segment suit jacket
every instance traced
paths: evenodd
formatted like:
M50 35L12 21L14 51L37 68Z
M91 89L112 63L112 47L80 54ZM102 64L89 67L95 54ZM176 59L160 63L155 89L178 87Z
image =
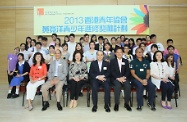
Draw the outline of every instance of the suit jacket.
M103 60L101 70L100 72L98 63L97 59L95 62L94 60L91 64L89 72L89 75L92 80L95 80L98 75L105 75L106 78L110 78L110 67L109 63Z
M121 72L120 72L117 58L115 58L111 60L110 63L111 70L112 72L111 71L112 78L113 80L117 80L115 79L121 77L126 76L124 77L129 78L130 74L130 72L128 60L127 60L123 58L122 57L122 62L124 62L124 65L121 66Z
M95 44L95 50L99 50L99 43L97 44ZM106 50L104 48L104 43L103 46L103 50L102 51Z
M67 83L66 78L68 73L68 69L67 71L68 67L67 61L61 58L59 62L58 71L58 79L59 77L60 81L64 81L65 83L66 85ZM52 80L54 78L56 67L56 60L54 60L50 63L50 67L48 73L48 80Z
M24 76L24 80L30 81L29 80L29 76L30 68L29 64L25 61L23 65L23 75L25 72L29 72L27 73L29 74ZM16 68L15 70L18 71L18 73L19 75L19 70L18 70L19 64L17 61Z

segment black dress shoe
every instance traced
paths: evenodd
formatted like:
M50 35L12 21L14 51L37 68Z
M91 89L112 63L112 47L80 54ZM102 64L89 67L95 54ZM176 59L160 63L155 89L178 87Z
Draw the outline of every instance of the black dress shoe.
M12 95L12 98L16 98L19 97L19 94L16 94Z
M97 112L97 106L93 106L92 111L93 112Z
M49 104L47 100L45 103L44 101L44 107L43 105L42 111L48 110L47 109L49 106Z
M137 109L138 111L142 111L142 107L140 106L138 106Z
M130 108L129 104L125 103L124 106L126 109L126 110L131 111L132 111L131 106Z
M63 108L62 107L60 103L61 102L57 102L57 107L59 111L62 111Z
M7 99L9 99L13 96L12 95L10 92L7 96Z
M117 104L115 104L114 109L114 111L118 111L119 109L119 105Z
M152 111L156 111L156 109L154 105L149 104L149 101L147 104L150 108Z
M104 107L106 112L110 112L110 109L108 105L105 105Z
M148 99L147 95L143 95L143 97L146 101Z
M81 93L80 91L79 96L82 97L83 95L82 91Z

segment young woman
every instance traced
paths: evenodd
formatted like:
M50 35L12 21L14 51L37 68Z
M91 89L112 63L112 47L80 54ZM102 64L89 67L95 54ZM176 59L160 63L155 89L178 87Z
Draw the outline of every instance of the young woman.
M75 48L75 52L76 51L82 52L80 53L83 54L83 48L81 43L77 43Z
M172 95L174 86L173 87L173 83L169 80L168 81L169 73L169 69L167 63L164 61L163 54L161 51L156 51L153 57L153 63L152 61L150 65L151 69L151 79L153 83L158 89L162 89L161 106L166 109L172 109L171 102ZM166 99L167 97L167 101Z
M60 38L57 38L55 42L55 50L59 49L62 53L62 49L63 50L61 46L61 42Z
M108 38L104 38L104 43L103 41L104 44L109 43L109 42Z
M25 41L26 45L25 46L25 50L27 50L28 52L28 50L31 46L31 41L32 41L31 37L26 37L26 43Z
M69 36L67 35L65 36L64 37L64 43L70 42L69 41Z
M116 41L117 39L117 41L116 45L120 47L123 47L121 45L121 41L120 37L117 37Z
M69 62L70 53L69 55L68 50L68 45L69 44L65 43L63 44L62 45L62 51L63 49L62 54L62 58L68 61Z
M84 84L84 82L88 79L88 75L86 63L82 61L83 56L81 52L79 51L75 51L73 55L73 60L70 64L69 71L69 75L70 91L70 97L71 103L70 101L69 107L71 108L73 107L74 109L77 105L77 102L79 94L81 90L82 84Z
M96 45L98 42L97 41L97 37L94 33L92 36L91 34L91 41L94 41Z
M110 51L111 46L110 43L105 43L104 48L105 46L104 50L105 48L104 53L104 60L108 62L111 62L109 61L115 58L115 54L114 53Z
M26 99L28 100L28 104L25 107L26 109L27 107L30 112L33 108L32 101L33 101L36 93L37 87L45 83L45 79L47 75L47 67L44 60L42 53L38 52L37 51L34 55L33 60L33 65L31 67L29 75L30 76L30 80L27 86L27 95Z
M19 91L20 83L24 80L29 80L29 78L28 74L30 70L30 68L29 64L25 61L24 60L24 55L21 53L19 53L18 56L18 61L16 65L15 71L14 72L16 73L16 77L15 75L14 78L11 80L9 89L8 93L7 98L8 99L12 97L13 98L19 97ZM12 89L15 85L16 87L16 92L13 96L11 93Z
M28 48L29 53L32 55L32 54L36 49L35 44L36 46L36 40L34 39L33 38L31 42L31 46L32 47Z
M128 45L124 45L124 49L123 47L124 51L123 58L128 60L129 62L130 63L133 59L133 57L129 52L130 49Z
M153 57L155 52L158 51L158 46L156 44L152 44L151 47L151 52L149 54L151 58L151 61L153 61Z
M136 46L133 38L129 38L128 41L129 41L129 45L130 51L128 52L132 55L133 48Z
M120 46L117 45L117 41L115 37L112 37L111 40L111 50L114 54L115 50Z

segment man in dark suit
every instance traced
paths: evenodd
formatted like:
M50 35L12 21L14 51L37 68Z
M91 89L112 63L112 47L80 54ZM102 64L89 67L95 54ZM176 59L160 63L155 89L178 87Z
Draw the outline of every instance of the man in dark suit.
M128 60L127 60L123 58L122 57L123 53L123 49L119 47L120 48L117 48L115 52L116 56L116 58L111 60L110 64L111 68L112 82L113 80L114 86L115 102L114 110L117 111L119 110L119 102L121 87L122 86L124 90L125 96L124 101L125 99L125 103L124 106L128 111L132 111L131 107L129 105L130 97L131 87L129 79L130 72Z
M103 36L99 36L98 38L99 42L98 44L95 44L95 50L102 51L104 51L104 46L103 42L104 40Z
M110 112L109 104L110 98L110 67L109 63L103 60L104 54L102 51L98 51L97 54L97 60L92 62L90 67L89 74L91 79L92 91L92 97L93 105L92 112L96 112L97 110L98 95L98 91L99 85L100 85L104 86L104 90L105 94L104 97L105 105L104 107L106 112Z

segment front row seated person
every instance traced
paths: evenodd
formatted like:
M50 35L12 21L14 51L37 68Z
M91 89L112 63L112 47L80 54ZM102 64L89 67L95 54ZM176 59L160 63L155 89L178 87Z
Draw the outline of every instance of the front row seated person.
M36 52L33 57L33 65L31 67L29 77L30 75L30 80L28 84L26 90L27 88L27 95L26 99L28 100L28 104L26 104L25 109L26 109L27 107L30 112L33 108L32 102L33 102L38 86L39 86L45 83L45 79L47 75L47 67L45 63L45 61L43 57L42 53L38 52Z
M109 104L110 98L110 64L107 62L103 60L104 56L104 53L102 51L98 51L97 54L97 60L92 62L90 67L89 74L91 82L92 90L92 97L93 105L92 112L96 112L97 111L98 95L98 90L100 85L104 86L104 90L105 94L104 97L105 105L104 107L106 112L110 112Z
M71 99L69 106L71 108L75 108L77 106L77 102L79 94L81 90L81 85L82 87L87 80L88 78L87 66L85 62L83 62L83 55L81 51L75 51L73 55L73 59L71 63L70 62L69 71L69 75L70 91L70 101Z
M156 85L158 89L162 88L162 89L161 106L165 109L172 109L171 102L172 94L174 90L174 84L168 79L169 75L169 69L168 64L164 61L163 54L161 51L156 51L153 57L153 62L151 62L151 77L153 84L155 84ZM167 101L166 99L167 96ZM174 74L174 71L173 72Z
M11 80L9 89L8 93L7 98L8 99L12 97L13 98L19 97L19 91L20 83L24 80L29 80L29 74L28 76L30 69L30 68L29 64L25 61L24 60L24 55L23 53L19 53L18 56L18 61L16 65L16 68L14 72L16 73L16 77L15 75L14 78ZM16 92L13 96L11 93L13 86L16 86Z
M119 103L121 88L122 87L125 93L124 101L125 100L124 106L128 111L132 111L131 107L129 105L130 97L131 87L129 79L130 74L129 63L127 59L122 58L123 54L123 49L119 47L115 50L116 58L115 58L110 62L111 70L112 79L114 86L115 103L114 110L117 111L118 111L119 107Z
M135 51L136 55L136 59L132 60L130 64L131 73L133 77L132 84L136 87L137 99L137 110L140 111L142 110L143 102L143 95L144 87L147 88L148 94L148 101L147 105L149 106L152 111L155 111L156 109L154 105L155 91L156 93L155 86L151 81L150 76L150 65L149 61L143 58L143 49L141 48L137 48Z
M48 93L49 88L53 87L55 85L56 96L57 102L57 107L59 111L62 111L62 107L60 103L62 95L62 88L64 84L67 84L67 80L66 79L68 72L67 70L68 66L67 61L61 58L61 52L58 48L55 52L55 60L53 60L50 64L49 70L48 73L48 81L44 84L42 86L42 93L44 100L44 105L42 109L42 111L44 111L49 107L48 96L49 91Z

